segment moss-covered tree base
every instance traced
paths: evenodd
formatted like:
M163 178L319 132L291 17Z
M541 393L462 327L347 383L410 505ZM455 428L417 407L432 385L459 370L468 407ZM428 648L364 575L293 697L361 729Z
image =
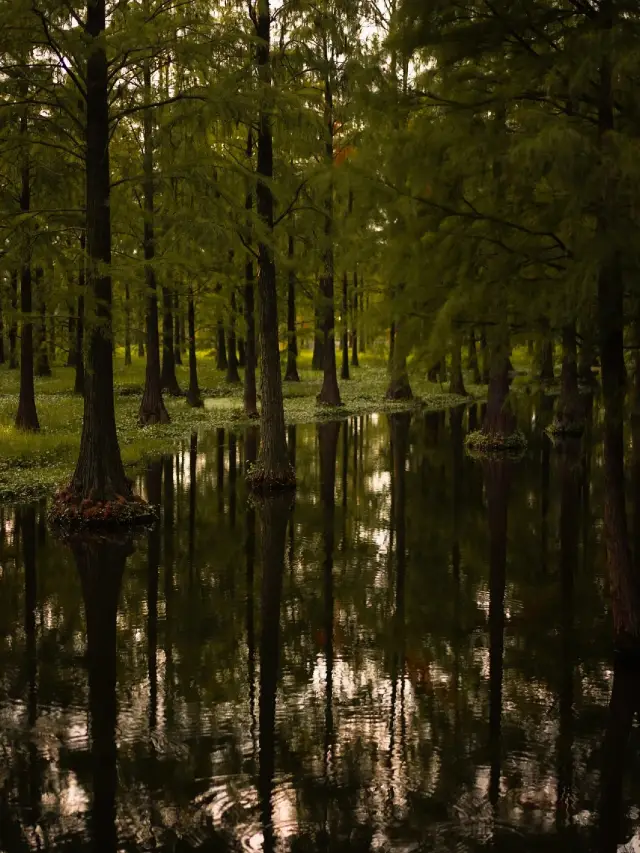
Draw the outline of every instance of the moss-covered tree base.
M520 454L527 448L527 440L523 433L517 429L508 434L479 430L469 433L466 438L465 443L467 450L474 455L491 455L503 453L508 454Z
M580 437L584 433L585 425L585 421L580 417L569 419L556 416L553 421L546 429L547 434L552 437Z
M48 513L48 520L52 525L72 530L91 530L118 529L132 526L153 524L158 519L158 510L136 495L132 501L120 495L114 500L106 501L82 499L67 489L62 489L55 494Z
M254 492L267 492L291 489L295 489L297 484L295 471L292 465L288 465L282 473L276 475L271 473L266 472L259 460L256 464L249 465L246 475L246 481L250 489Z
M194 391L189 389L186 395L186 404L192 408L204 408L204 402L199 390Z

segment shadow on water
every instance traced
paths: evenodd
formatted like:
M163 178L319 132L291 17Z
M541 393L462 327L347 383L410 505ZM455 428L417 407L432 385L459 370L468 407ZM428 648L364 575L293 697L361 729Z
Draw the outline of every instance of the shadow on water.
M519 416L531 448L522 461L472 460L464 451L465 433L481 422L480 406L440 413L376 415L288 428L288 450L300 476L296 494L248 501L243 472L257 458L258 428L191 435L179 453L150 462L144 476L145 493L163 508L160 523L135 542L104 539L63 543L47 534L43 506L0 509L0 851L117 851L313 853L447 853L564 851L610 853L640 849L640 766L635 715L640 708L639 676L631 666L611 662L611 613L600 526L605 496L599 406L588 398L586 435L578 443L555 446L542 431L552 412L543 398L522 400ZM640 518L640 436L628 459L633 548L637 567Z

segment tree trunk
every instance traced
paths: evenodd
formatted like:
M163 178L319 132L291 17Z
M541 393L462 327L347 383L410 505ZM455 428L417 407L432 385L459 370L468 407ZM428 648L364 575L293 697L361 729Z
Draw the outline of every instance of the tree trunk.
M130 287L128 277L125 282L125 328L124 332L125 342L125 351L124 362L126 368L132 364L131 339L131 316L130 293Z
M157 286L154 263L155 253L155 196L153 150L153 120L150 106L143 110L143 144L144 202L143 245L145 265L144 269L146 292L146 329L147 333L145 383L143 394L138 415L138 425L143 426L155 424L166 424L171 421L163 400L160 367L160 353L158 323L158 309ZM152 100L150 59L145 58L143 69L145 103L150 104ZM171 297L165 288L162 295Z
M480 338L481 364L482 384L489 384L491 371L490 360L491 362L485 330L482 330Z
M33 351L32 298L31 261L31 235L26 231L22 261L20 291L21 323L20 358L20 384L19 401L15 424L17 428L28 431L39 431L39 424L35 401ZM26 214L30 211L30 201L31 197L29 156L26 152L21 171L21 186L20 207L21 213ZM20 121L20 136L27 135L27 118L25 112Z
M324 346L321 314L319 308L316 306L314 314L314 343L312 357L312 370L322 370L324 365Z
M93 0L87 7L86 37L89 51L85 78L86 92L86 214L87 282L96 316L91 318L85 384L83 424L78 462L70 486L70 491L78 497L96 500L114 499L119 495L127 499L132 499L132 486L125 474L118 442L115 417L112 351L112 285L110 273L111 251L109 140L110 136L108 96L109 90L109 73L104 36L106 13L105 0Z
M163 336L162 357L161 384L162 390L166 390L171 396L181 396L182 393L177 380L175 369L173 331L172 292L168 286L162 285L163 305Z
M246 349L244 337L238 336L237 340L238 354L238 367L244 369L246 366Z
M546 319L541 322L541 337L538 343L538 380L543 383L551 383L555 381L554 364L554 353L553 340L550 335L549 323Z
M142 359L145 355L144 338L144 334L141 330L138 334L138 357Z
M217 359L216 370L226 370L228 366L227 359L224 322L221 317L219 317L216 324L216 333L217 339L216 343ZM220 292L220 284L216 288L216 292Z
M352 344L351 363L352 367L359 367L358 346L358 279L357 270L355 270L353 274L353 289L352 312L352 335L351 340Z
M4 320L4 316L2 308L2 303L0 300L0 364L4 364L6 360L5 352L4 337L4 329L5 325Z
M75 367L77 354L76 351L76 306L75 301L71 295L70 296L68 306L68 318L67 322L68 338L68 352L66 366L69 367Z
M597 243L606 254L601 263L597 291L602 387L604 406L604 484L605 490L604 531L616 646L620 652L632 651L636 657L640 648L640 594L638 576L633 570L627 523L624 468L624 404L626 375L624 361L624 282L616 246L618 198L615 193L614 180L609 179L597 215L596 225ZM598 113L598 142L605 158L609 155L614 126L612 72L610 58L605 55L601 61ZM614 20L613 0L602 0L598 13L598 22L609 46Z
M78 275L78 315L76 325L76 340L75 345L76 353L74 393L84 395L85 383L85 371L84 367L85 363L84 340L84 298L85 276L85 235L83 230L80 239L80 255Z
M251 248L251 212L253 208L253 180L248 185L245 201L245 208L247 212L248 234L247 242L248 246L245 263L244 307L245 325L245 366L243 391L244 411L246 416L250 418L258 418L257 404L256 373L257 356L256 347L254 271ZM246 152L249 170L253 172L253 133L251 128L248 130Z
M508 349L504 337L498 334L491 348L491 368L488 392L487 408L483 426L483 432L488 435L506 438L514 432L515 426L515 420L508 399L511 381L508 369Z
M176 291L174 295L174 359L175 365L182 365L182 361L181 318L180 301L178 292Z
M293 268L294 248L294 237L290 234L288 240L288 257L290 266L288 274L287 324L287 364L285 376L285 381L299 382L300 379L297 368L297 359L298 351L296 329L296 309L295 294L296 276Z
M349 308L348 293L348 277L345 270L343 274L342 299L342 355L341 378L347 381L350 377L349 370L349 350L348 327Z
M472 380L474 384L481 384L482 378L479 367L475 334L473 327L469 332L468 347L467 368L472 374Z
M278 332L278 316L276 270L270 240L261 239L258 246L259 269L258 280L259 302L259 323L261 358L261 388L262 404L260 457L255 477L251 478L252 485L271 487L295 485L295 475L291 468L287 451ZM268 237L272 238L274 201L270 183L273 177L273 143L271 115L263 97L260 103L258 128L257 185L257 211ZM266 88L271 88L270 51L270 31L271 15L268 0L260 0L256 22L257 43L255 47L259 78Z
M581 383L590 387L597 383L592 369L596 360L595 356L594 337L593 330L590 323L585 323L581 325L581 344L579 354L578 376Z
M561 392L558 400L553 427L554 432L569 434L582 434L584 427L584 422L578 384L576 330L573 321L563 327L562 336L563 358L561 374Z
M9 327L9 369L17 369L18 365L17 352L17 335L18 327L17 323L18 305L18 275L16 271L12 270L10 275L11 295L11 321Z
M195 328L195 310L193 288L189 285L188 292L188 336L189 358L189 388L187 394L187 403L192 407L196 408L204 405L201 395L198 382L197 369Z
M49 313L48 351L49 353L49 364L55 364L57 347L56 344L56 322L54 313Z
M51 377L51 371L47 349L46 318L46 305L44 291L44 270L40 267L36 267L35 296L35 301L38 311L38 317L35 329L35 375L38 377Z
M455 335L453 344L451 362L451 371L449 393L463 396L467 396L462 370L462 364L461 349L462 343L459 335Z
M389 400L409 400L413 398L408 373L406 356L407 352L406 337L402 321L397 317L392 324L394 331L393 345L390 349L391 360L390 365L390 381L384 397Z
M240 384L241 380L238 370L238 362L236 348L236 335L235 326L236 320L235 316L236 312L236 301L235 290L232 289L230 300L230 315L227 334L227 366L226 381L231 384Z

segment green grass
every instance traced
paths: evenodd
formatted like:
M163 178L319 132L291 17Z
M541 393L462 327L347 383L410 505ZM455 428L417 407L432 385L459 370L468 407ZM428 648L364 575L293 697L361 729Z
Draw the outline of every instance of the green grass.
M82 423L82 399L72 393L74 374L72 369L55 365L52 378L36 379L36 399L41 431L36 434L25 433L14 428L19 386L19 372L0 368L0 500L12 500L36 497L50 492L70 477L77 456ZM136 357L130 367L124 368L123 355L120 351L115 354L114 369L116 415L124 465L134 468L142 464L147 457L171 450L194 430L203 431L221 427L241 427L249 423L244 415L242 403L242 386L226 384L223 374L215 369L215 359L204 353L199 354L199 381L205 397L205 409L190 409L183 398L164 397L171 419L170 425L141 428L137 425L137 416L144 379L145 361ZM412 380L413 391L418 399L413 404L390 402L384 399L388 378L384 361L371 355L361 355L361 368L351 368L352 380L339 382L344 406L336 410L315 403L322 384L321 374L311 370L311 352L303 352L298 360L301 383L284 383L285 416L288 423L302 423L382 411L396 411L413 407L443 409L460 403L462 398L447 393L442 386L426 382L424 370L416 370ZM187 366L178 366L178 379L184 390L188 384ZM472 394L480 389L469 388Z

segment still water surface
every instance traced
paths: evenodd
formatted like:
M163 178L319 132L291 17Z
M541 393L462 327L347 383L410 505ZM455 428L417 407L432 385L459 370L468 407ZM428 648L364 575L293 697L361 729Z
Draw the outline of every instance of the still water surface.
M520 422L531 440L526 457L518 462L486 464L467 458L462 443L478 412L358 417L345 422L289 428L300 484L295 498L248 504L243 475L245 462L255 456L256 434L216 431L187 442L178 454L151 463L138 488L163 507L162 524L134 542L59 543L46 528L44 506L4 508L0 522L0 851L342 851L570 851L640 849L633 837L640 820L638 737L617 739L616 709L609 710L613 679L601 532L602 476L598 417L575 453L558 454L541 430L550 416L548 403L527 408Z

